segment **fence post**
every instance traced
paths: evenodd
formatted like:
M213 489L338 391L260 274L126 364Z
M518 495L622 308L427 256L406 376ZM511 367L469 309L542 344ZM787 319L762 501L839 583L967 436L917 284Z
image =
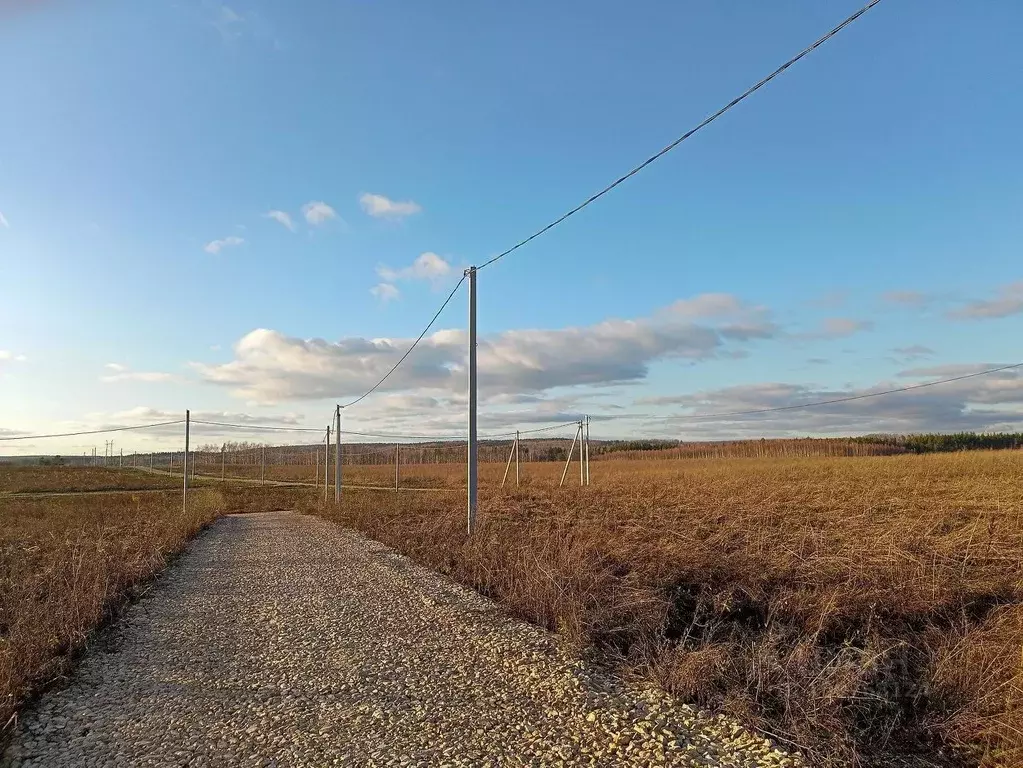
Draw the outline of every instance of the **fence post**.
M395 492L398 492L399 488L400 456L400 447L399 443L395 443Z
M260 462L261 470L260 481L260 485L265 485L265 445L260 445Z
M465 270L464 275L468 277L469 283L468 384L467 494L467 532L471 535L474 529L478 506L477 405L477 303L476 281L477 273L475 265Z
M589 430L590 418L587 414L585 418L585 485L590 486L590 466L589 443Z
M562 487L566 478L567 474L574 451L576 443L580 436L582 430L581 421L573 438L573 440L560 483L558 487Z
M519 444L520 434L518 430L516 430L515 443L515 457L516 479L516 487L518 487L520 483L520 461Z
M580 454L579 459L580 481L580 486L584 486L585 462L584 454L585 452L584 429L584 420L580 420L578 430L579 428L579 448Z
M189 448L190 426L190 411L186 409L185 430L185 448L184 461L186 465ZM187 514L187 504L188 476L187 469L183 466L183 503L182 510L183 514Z
M506 468L502 479L501 488L503 489L505 485L512 461L514 457L516 452L517 444L513 441L506 464Z

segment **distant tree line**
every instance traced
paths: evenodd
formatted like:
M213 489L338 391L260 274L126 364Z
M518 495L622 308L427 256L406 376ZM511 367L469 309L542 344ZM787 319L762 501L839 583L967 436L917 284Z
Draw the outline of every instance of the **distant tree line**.
M855 439L876 444L885 444L901 447L912 453L950 452L974 450L988 450L1015 449L1023 447L1023 433L986 433L961 432L948 434L932 433L901 435L871 435Z

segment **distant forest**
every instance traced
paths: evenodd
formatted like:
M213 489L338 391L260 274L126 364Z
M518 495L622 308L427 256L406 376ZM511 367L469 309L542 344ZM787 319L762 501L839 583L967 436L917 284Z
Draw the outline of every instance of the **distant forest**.
M667 459L690 458L856 456L914 454L979 450L1013 449L1023 447L1023 433L976 433L963 432L948 434L911 434L907 435L877 434L847 438L807 438L693 442L662 440L641 440L603 441L591 444L591 458L660 458Z

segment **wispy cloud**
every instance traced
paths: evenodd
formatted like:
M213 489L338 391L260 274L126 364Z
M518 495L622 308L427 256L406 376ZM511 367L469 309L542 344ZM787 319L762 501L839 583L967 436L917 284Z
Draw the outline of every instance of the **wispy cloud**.
M1023 375L1018 371L1007 371L906 393L855 400L785 412L750 414L740 417L700 420L694 417L772 408L802 406L810 403L871 395L911 383L919 383L994 368L996 364L959 364L904 371L897 375L902 379L879 381L868 387L824 387L778 382L765 382L663 397L640 398L635 404L653 406L676 406L681 409L676 417L650 413L649 421L634 428L646 434L673 434L683 430L692 439L711 439L834 434L897 433L968 430L1014 430L1023 425Z
M23 362L27 361L27 357L23 354L16 354L8 350L0 350L0 362L8 361L17 362Z
M832 290L824 293L806 302L807 306L818 308L831 309L835 309L844 305L848 298L848 291L844 290Z
M148 382L163 382L175 380L176 378L173 374L162 372L146 372L124 371L126 372L117 373L101 376L100 381L107 383L113 383L129 381Z
M394 201L385 196L371 193L363 193L358 199L364 211L371 216L381 218L389 218L400 219L421 212L423 208L413 200L401 201Z
M804 333L793 334L792 339L811 340L815 339L822 340L843 338L862 331L871 330L874 326L873 322L837 317L824 319L818 330Z
M930 297L921 292L906 290L897 290L883 293L881 297L883 301L889 304L906 307L922 307L930 301Z
M128 381L149 382L161 382L177 380L181 378L170 373L160 372L133 371L126 365L114 362L104 364L104 368L112 372L100 377L100 381L107 383L115 383Z
M891 349L893 354L893 358L899 362L909 362L933 356L936 351L924 345L909 345L911 346L899 347Z
M995 298L970 302L959 308L945 313L948 318L958 320L974 320L1003 318L1023 312L1023 281L1017 281L998 288Z
M208 243L204 246L204 250L208 253L213 254L219 254L223 249L231 247L236 247L241 245L245 242L243 238L236 236L229 236L224 238L214 240Z
M370 289L370 293L382 302L386 302L397 299L400 295L399 289L391 283L380 283Z
M8 220L2 212L0 212L0 226L7 228L11 227Z
M384 281L392 283L401 280L426 280L435 281L448 275L451 271L451 264L441 256L432 252L424 252L414 260L412 264L407 267L396 269L381 265L377 269L377 273Z
M295 231L295 225L290 215L284 211L274 209L267 212L264 216L276 221L289 230L293 232Z
M337 218L337 213L331 206L322 201L311 201L302 206L302 212L307 222L312 225L319 225L333 219Z

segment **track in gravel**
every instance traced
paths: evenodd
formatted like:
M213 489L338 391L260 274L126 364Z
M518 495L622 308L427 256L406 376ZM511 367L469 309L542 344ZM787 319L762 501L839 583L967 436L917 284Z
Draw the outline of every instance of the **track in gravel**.
M59 766L634 765L789 766L797 764L763 740L721 719L698 714L653 689L629 689L610 675L573 658L546 631L506 617L493 603L353 533L316 518L287 513L229 515L201 534L144 600L132 606L83 659L68 687L45 694L23 718L1 763L10 766Z

